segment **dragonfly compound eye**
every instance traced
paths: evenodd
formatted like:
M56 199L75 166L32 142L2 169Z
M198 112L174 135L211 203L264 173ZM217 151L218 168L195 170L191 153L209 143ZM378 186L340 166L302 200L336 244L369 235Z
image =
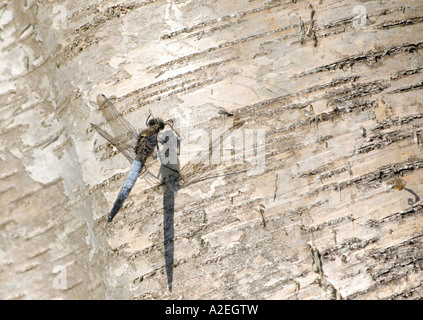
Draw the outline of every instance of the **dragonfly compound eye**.
M163 123L162 119L155 119L157 120L157 124L158 124L160 130L162 130L164 127L164 121Z
M148 122L148 126L151 127L156 127L160 130L162 130L164 127L164 123L161 119L157 118L153 119Z

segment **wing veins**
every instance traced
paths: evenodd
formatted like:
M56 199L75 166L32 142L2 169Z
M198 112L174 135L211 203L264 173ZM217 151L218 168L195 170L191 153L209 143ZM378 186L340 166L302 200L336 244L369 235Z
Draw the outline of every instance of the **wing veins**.
M114 105L109 99L102 95L103 99L104 99L103 103L98 102L99 107L103 114L112 131L116 137L125 136L129 133L130 134L130 138L135 140L138 138L138 134L136 130L118 111Z
M242 121L235 124L217 137L217 138L213 140L209 147L202 150L182 168L179 172L180 175L185 182L184 186L187 186L196 182L202 181L208 179L221 176L214 173L213 176L208 176L204 177L198 176L192 178L186 181L185 177L188 173L192 173L195 166L199 166L204 167L214 165L212 164L202 164L201 161L204 157L205 154L210 155L212 151L217 144L220 144L220 140L224 141L232 132L242 126L245 123ZM244 172L244 170L240 172Z
M112 137L110 134L103 130L95 124L91 124L94 129L105 139L114 146L127 158L130 163L132 163L134 158L133 146L130 146L116 138Z

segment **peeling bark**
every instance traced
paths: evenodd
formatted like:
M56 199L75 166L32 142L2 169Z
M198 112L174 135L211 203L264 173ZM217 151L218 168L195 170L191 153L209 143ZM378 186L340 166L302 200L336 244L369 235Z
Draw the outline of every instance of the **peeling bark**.
M0 205L0 299L102 299L419 299L423 298L422 141L423 109L422 101L423 6L420 1L286 1L190 1L156 0L122 3L89 1L6 1L0 4ZM244 171L246 164L197 166L208 178L174 192L176 186L166 185L162 191L139 179L117 218L107 226L107 215L130 167L125 158L91 131L89 123L102 123L94 98L104 92L137 129L142 129L149 112L164 119L174 119L178 130L187 125L207 130L243 124L237 142L253 141L243 150L254 158L260 147L259 131L264 132L265 166L254 174Z

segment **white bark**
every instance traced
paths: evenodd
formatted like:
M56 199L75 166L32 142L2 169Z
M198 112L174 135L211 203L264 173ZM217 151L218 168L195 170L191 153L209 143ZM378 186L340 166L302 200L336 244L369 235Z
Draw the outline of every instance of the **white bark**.
M422 229L423 163L421 152L423 108L422 93L423 6L420 1L192 1L150 0L116 4L112 1L6 1L0 2L0 231L0 299L104 298L139 299L157 298L214 299L230 298L265 299L422 299ZM243 132L265 132L265 171L254 175L240 174L196 183L175 193L166 188L161 194L147 189L147 183L138 180L123 209L110 225L105 219L130 167L123 155L116 155L91 129L89 124L102 122L94 100L98 93L116 97L115 104L138 130L144 127L149 111L165 119L174 118L179 127L201 123L207 129L222 125L219 107L233 113L236 121L244 121ZM174 196L174 209L161 207Z

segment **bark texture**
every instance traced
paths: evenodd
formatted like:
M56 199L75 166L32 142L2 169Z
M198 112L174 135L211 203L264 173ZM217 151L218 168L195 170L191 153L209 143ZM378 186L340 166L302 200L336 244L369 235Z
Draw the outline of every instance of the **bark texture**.
M422 143L423 139L423 6L421 0L399 1L302 1L242 0L228 1L156 0L127 2L10 0L0 2L0 299L117 299L423 299L423 185ZM137 129L143 129L149 112L164 119L173 118L179 126L200 124L207 129L224 126L231 119L243 122L241 139L248 130L265 133L265 166L261 173L230 175L195 183L175 193L168 186L158 193L139 180L123 208L110 225L106 223L108 213L130 169L128 161L90 129L90 124L103 121L94 100L99 92L112 97L116 106ZM235 115L225 120L218 112L221 107Z

